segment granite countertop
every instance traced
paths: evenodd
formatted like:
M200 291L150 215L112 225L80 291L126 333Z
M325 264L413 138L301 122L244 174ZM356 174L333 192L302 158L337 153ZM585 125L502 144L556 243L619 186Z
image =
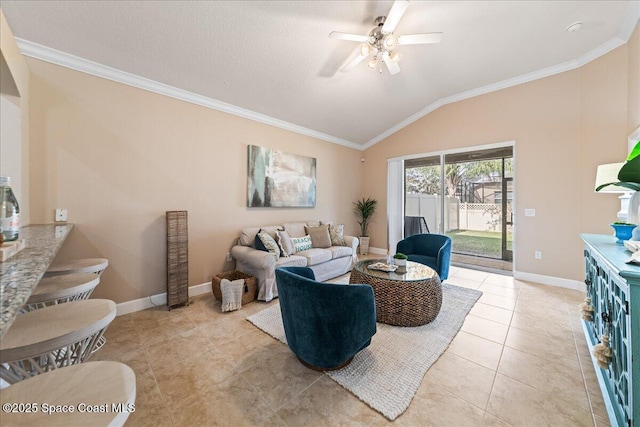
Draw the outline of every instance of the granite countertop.
M0 263L0 339L13 322L20 309L27 300L54 258L73 227L73 224L56 225L51 223L43 225L30 225L20 229L20 238L26 239L26 247L22 250L4 262Z

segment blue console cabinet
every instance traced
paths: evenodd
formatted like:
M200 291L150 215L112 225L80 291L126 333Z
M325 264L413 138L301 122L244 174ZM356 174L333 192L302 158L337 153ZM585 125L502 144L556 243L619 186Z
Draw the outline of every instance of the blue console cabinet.
M623 245L617 244L614 236L584 234L580 236L585 244L586 277L584 281L594 309L593 321L582 320L583 328L590 351L599 343L603 334L608 333L613 354L612 361L608 369L601 369L592 358L612 426L631 427L640 427L640 266L624 263L632 255Z

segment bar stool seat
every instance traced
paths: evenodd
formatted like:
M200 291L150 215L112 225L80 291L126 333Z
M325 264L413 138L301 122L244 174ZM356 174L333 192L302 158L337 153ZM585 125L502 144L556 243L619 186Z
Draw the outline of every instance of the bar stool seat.
M54 305L79 300L87 300L100 281L100 276L93 273L81 273L47 277L40 280L30 297L22 308L21 312L27 312Z
M88 358L102 335L116 315L116 305L113 301L102 299L91 299L50 306L19 315L0 341L0 377L11 384L42 373L70 365L81 363Z
M135 409L136 379L133 370L126 365L118 362L102 361L98 362L89 362L52 371L7 387L0 394L0 403L5 404L25 403L32 402L37 406L38 411L29 413L21 412L3 412L1 417L3 427L16 425L31 426L55 425L60 426L92 426L123 425L129 416ZM43 411L53 406L63 407L62 405L74 408L73 412L49 414ZM95 411L106 404L109 410L105 412ZM90 412L86 408L95 409ZM46 402L47 407L43 407Z
M78 259L58 262L51 265L44 274L44 277L48 277L67 274L90 273L100 274L108 267L108 259L102 258L86 258L84 259Z

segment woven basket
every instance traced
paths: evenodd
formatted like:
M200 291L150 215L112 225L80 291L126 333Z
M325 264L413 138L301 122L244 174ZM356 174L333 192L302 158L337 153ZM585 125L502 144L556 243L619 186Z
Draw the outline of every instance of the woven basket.
M239 279L244 279L245 281L243 289L242 304L244 305L250 303L256 299L258 289L257 280L255 277L236 270L224 272L216 275L212 277L212 290L215 297L218 301L222 301L221 282L222 279L226 279L231 281Z

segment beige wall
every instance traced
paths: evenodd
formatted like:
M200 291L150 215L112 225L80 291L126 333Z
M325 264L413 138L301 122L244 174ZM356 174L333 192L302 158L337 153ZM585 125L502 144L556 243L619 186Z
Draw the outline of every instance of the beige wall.
M640 26L636 26L635 30L627 44L628 54L628 116L627 131L630 133L640 126Z
M29 58L28 63L32 71L31 123L32 137L31 170L32 223L52 223L55 208L68 208L69 221L77 225L58 257L63 258L100 256L108 258L111 263L94 295L122 302L165 292L165 210L189 210L189 285L210 281L212 275L234 267L224 260L242 227L276 224L286 221L329 219L346 223L348 233L357 231L350 203L361 195L361 152L131 87ZM247 144L259 145L317 158L317 207L313 209L246 209Z
M381 201L380 212L371 232L371 246L384 248L386 244L386 172L387 158L461 148L515 140L516 238L514 245L514 261L516 271L581 281L583 275L582 251L579 236L581 232L611 234L608 224L616 219L619 203L615 195L595 194L593 190L596 166L602 163L621 161L627 154L627 48L626 44L579 69L443 106L365 151L366 165L362 192ZM524 217L524 208L536 208L536 217ZM534 251L543 251L543 260L534 260Z
M0 8L0 54L2 58L2 86L0 114L0 121L2 125L0 133L0 175L9 175L12 179L12 187L20 206L21 222L23 226L29 224L29 94L29 86L30 76L28 66L17 45L3 13Z

